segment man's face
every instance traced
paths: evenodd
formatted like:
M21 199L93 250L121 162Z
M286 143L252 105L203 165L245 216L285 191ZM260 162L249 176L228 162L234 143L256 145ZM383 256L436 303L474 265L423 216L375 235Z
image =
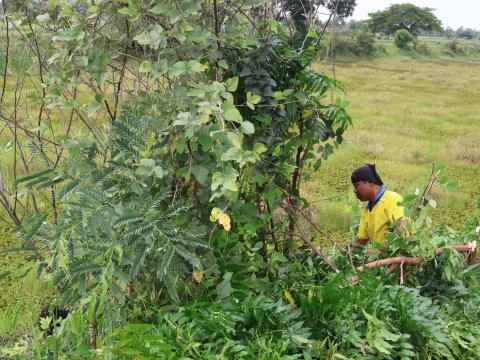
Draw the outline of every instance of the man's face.
M365 181L360 181L353 184L354 188L354 191L357 197L360 201L368 201L370 196L371 190L371 184Z

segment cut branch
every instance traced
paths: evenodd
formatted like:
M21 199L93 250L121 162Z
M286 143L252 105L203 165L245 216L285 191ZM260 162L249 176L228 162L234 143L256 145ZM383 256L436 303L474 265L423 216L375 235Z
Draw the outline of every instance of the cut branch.
M366 264L362 266L356 267L360 271L364 271L366 268L371 269L387 265L391 265L387 271L389 273L393 272L400 265L418 265L423 264L424 260L420 258L416 258L403 256L397 256L399 257L388 258L375 261ZM474 256L471 255L476 253L476 243L475 241L468 244L458 244L446 247L439 248L435 250L435 257L443 253L445 249L452 249L458 252L463 253L468 253L467 263L470 264L473 260Z

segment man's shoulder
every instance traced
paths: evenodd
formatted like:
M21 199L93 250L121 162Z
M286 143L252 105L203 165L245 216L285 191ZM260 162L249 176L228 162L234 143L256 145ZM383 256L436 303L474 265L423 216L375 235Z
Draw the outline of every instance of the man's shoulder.
M383 194L382 199L385 203L388 202L393 202L396 206L399 202L400 204L403 200L403 197L399 194L393 191L385 191L384 196Z

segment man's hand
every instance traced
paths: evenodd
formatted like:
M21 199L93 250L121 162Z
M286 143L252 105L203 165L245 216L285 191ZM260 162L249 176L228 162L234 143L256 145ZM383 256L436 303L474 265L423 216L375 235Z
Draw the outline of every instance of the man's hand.
M355 248L363 247L367 244L368 240L369 239L358 239L353 241L348 245L347 250L348 254L351 255L352 251L353 248Z

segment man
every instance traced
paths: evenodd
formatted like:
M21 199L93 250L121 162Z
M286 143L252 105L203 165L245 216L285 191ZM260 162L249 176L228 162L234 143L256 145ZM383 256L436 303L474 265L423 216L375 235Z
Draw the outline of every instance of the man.
M390 225L398 223L404 216L404 212L403 207L399 205L403 200L400 195L392 191L387 191L383 186L383 182L375 169L375 165L365 164L354 171L351 176L351 180L354 186L354 191L358 199L362 201L368 201L367 205L362 210L359 227L358 238L353 244L355 246L365 246L369 240L382 246L386 245L385 235Z

